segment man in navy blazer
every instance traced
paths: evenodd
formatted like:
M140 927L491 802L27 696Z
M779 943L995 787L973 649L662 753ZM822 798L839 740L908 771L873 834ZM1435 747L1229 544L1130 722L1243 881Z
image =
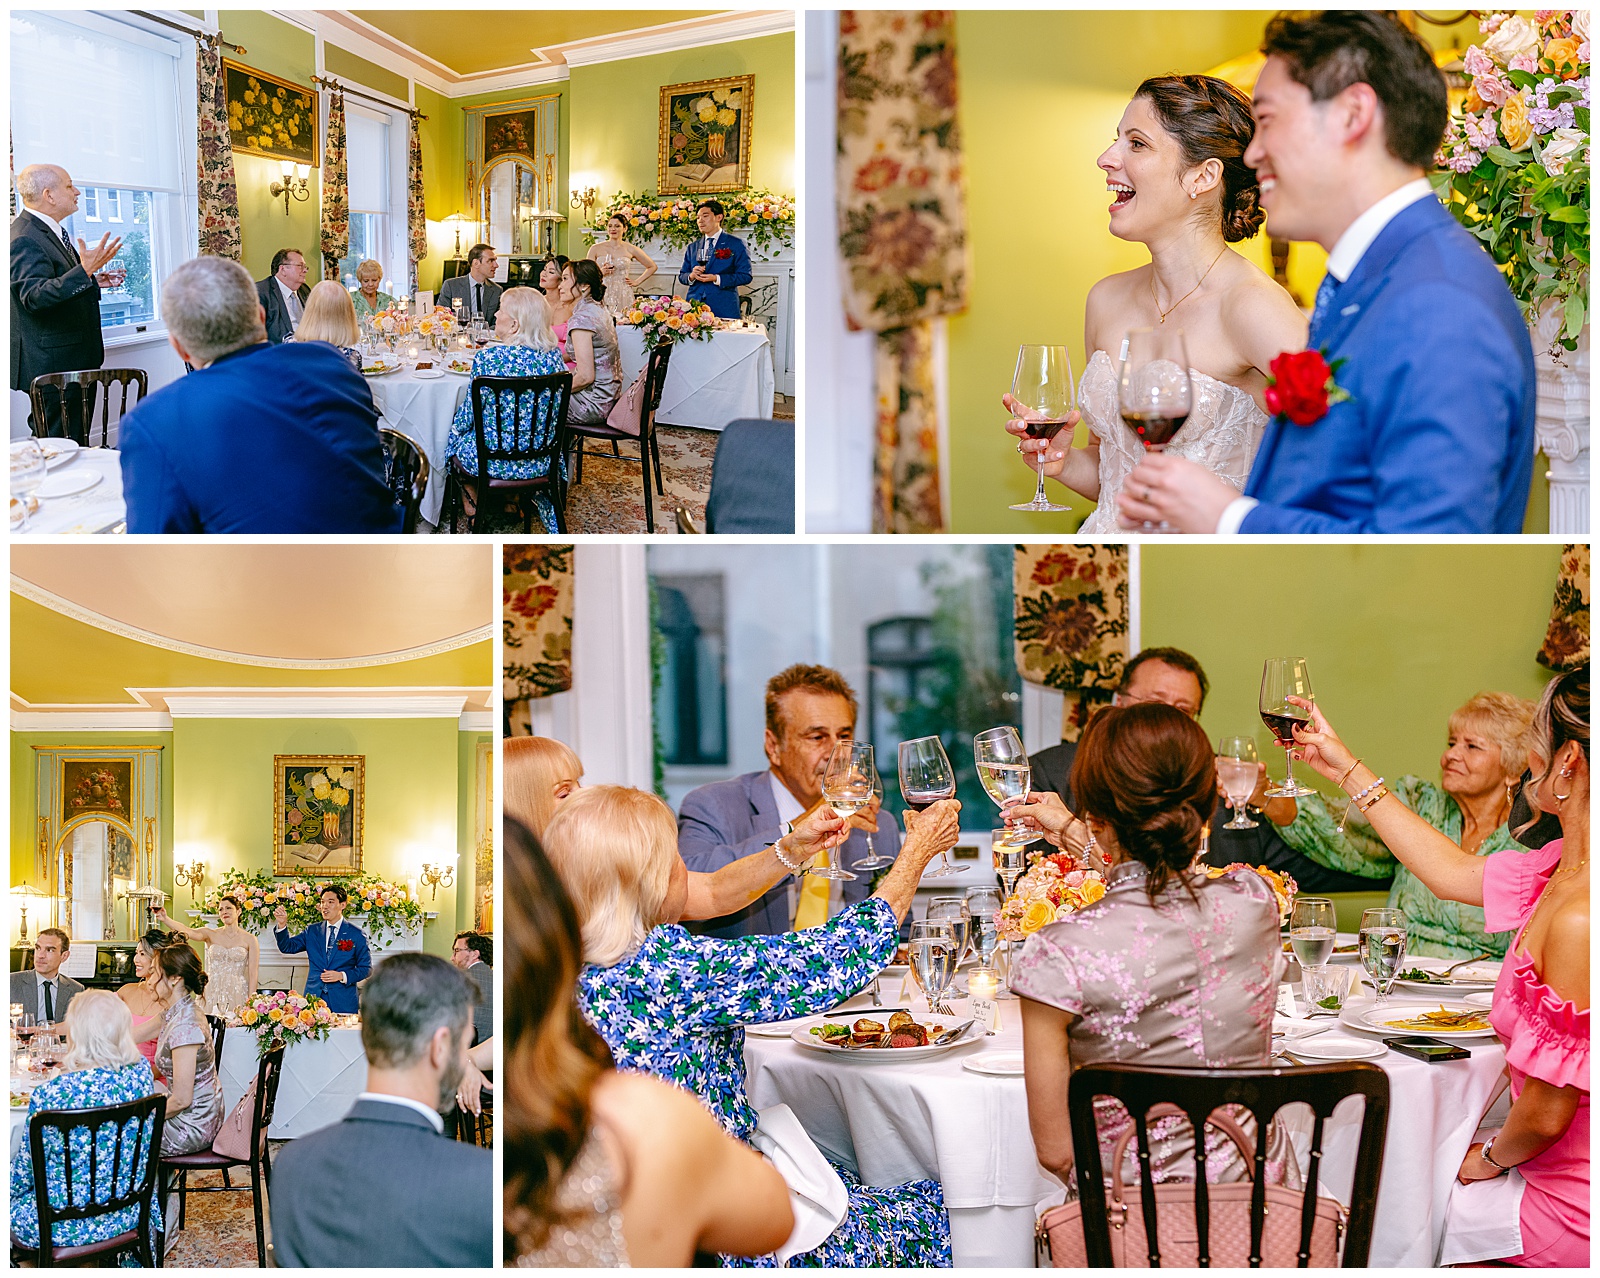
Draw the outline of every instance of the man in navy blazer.
M857 710L856 695L840 674L824 666L794 665L772 678L767 685L765 749L771 768L700 787L684 797L679 816L679 851L689 870L710 873L731 862L765 849L787 833L800 818L822 805L822 777L835 744L853 739ZM783 880L742 911L692 926L691 930L723 938L788 932L793 924L792 879ZM848 868L866 854L866 831L873 831L875 852L894 858L900 842L894 818L875 804L851 818L852 831L846 842L829 854L833 864ZM863 869L853 881L828 881L838 890L828 913L869 896L873 872Z
M268 278L256 282L257 294L264 313L268 341L275 346L292 337L302 317L310 290L307 280L308 267L302 254L296 249L280 249L273 256Z
M1172 456L1149 457L1129 476L1118 505L1125 522L1163 519L1181 531L1235 533L1518 533L1522 528L1534 461L1535 368L1528 328L1489 253L1437 202L1427 178L1447 120L1446 86L1426 44L1381 12L1353 10L1274 18L1261 48L1268 58L1255 86L1256 132L1244 159L1257 170L1269 232L1280 238L1317 241L1330 251L1311 323L1307 350L1324 352L1347 399L1297 413L1303 425L1281 413L1268 425L1242 497L1193 464Z
M751 283L753 276L748 252L741 238L721 231L725 208L719 201L707 198L697 206L697 223L703 236L688 246L678 279L689 286L687 297L691 302L703 302L720 318L738 319L740 315L738 287Z
M325 923L312 925L299 934L288 934L286 908L281 905L276 909L274 938L281 953L307 953L309 966L305 995L322 997L334 1013L349 1014L361 1011L361 998L357 985L368 977L372 969L368 942L363 932L342 917L348 894L340 884L328 884L321 889L318 906Z
M404 518L386 485L377 411L365 381L337 348L321 342L267 344L255 284L238 262L205 256L180 265L162 285L163 312L173 349L196 370L149 396L122 420L119 440L129 533L396 533Z
M389 1269L426 1267L487 1269L495 1264L493 1157L489 1150L445 1136L441 1111L448 1110L463 1073L471 1027L471 981L440 957L420 953L392 955L377 966L363 1000L361 1033L368 1066L366 1089L342 1121L291 1141L273 1158L269 1190L274 1256L278 1266Z

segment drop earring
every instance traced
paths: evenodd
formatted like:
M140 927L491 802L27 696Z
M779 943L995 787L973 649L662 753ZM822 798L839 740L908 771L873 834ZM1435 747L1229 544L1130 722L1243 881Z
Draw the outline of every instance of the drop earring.
M1559 802L1563 802L1571 797L1571 792L1564 794L1557 792L1552 788L1552 797ZM1570 767L1561 769L1558 775L1564 779L1570 779L1572 775L1572 771Z

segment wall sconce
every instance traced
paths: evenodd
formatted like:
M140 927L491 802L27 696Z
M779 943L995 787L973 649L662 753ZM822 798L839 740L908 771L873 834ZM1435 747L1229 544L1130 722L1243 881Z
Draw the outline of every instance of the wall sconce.
M187 865L179 863L175 865L174 881L177 886L190 888L192 903L197 903L198 889L204 880L205 866L203 861L197 860Z
M291 200L304 201L309 200L309 166L297 165L290 161L284 160L282 166L283 182L271 182L269 189L271 196L275 199L281 197L285 203L285 215L289 215Z
M438 887L450 888L453 884L454 868L448 864L437 866L430 863L423 863L419 876L419 884L430 888L430 899L436 899Z
M571 193L572 204L583 208L585 224L591 220L593 206L599 201L600 196L598 190L591 185L581 191L574 189Z

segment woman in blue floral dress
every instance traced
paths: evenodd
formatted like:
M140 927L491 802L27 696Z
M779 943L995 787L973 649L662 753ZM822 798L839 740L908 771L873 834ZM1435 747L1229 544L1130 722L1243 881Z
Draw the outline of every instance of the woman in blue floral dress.
M132 1039L132 1014L121 1000L106 991L88 990L75 995L64 1016L68 1045L63 1074L34 1088L29 1103L29 1117L43 1110L109 1107L148 1097L155 1089L151 1070ZM73 1175L71 1201L78 1205L111 1197L110 1169L115 1165L118 1138L110 1126L97 1129L97 1161L103 1173L100 1185L90 1183L90 1127L70 1132ZM31 1147L25 1136L12 1161L10 1184L10 1216L12 1236L23 1245L37 1248L40 1238ZM104 1240L138 1227L138 1210L135 1206L104 1217L58 1223L52 1232L55 1246L78 1246ZM58 1139L46 1151L50 1197L58 1206L67 1203L67 1188L63 1182L64 1163ZM134 1167L124 1144L124 1175L117 1188L125 1193L132 1178L144 1171L143 1165ZM158 1237L161 1229L160 1201L153 1196L152 1229ZM131 1143L138 1130L131 1122L123 1129L122 1140Z
M543 295L533 288L519 287L506 290L501 297L494 328L499 344L486 347L474 356L471 376L520 377L547 376L567 372L550 326L548 305ZM502 479L535 479L547 474L554 451L556 395L539 396L536 425L534 396L520 396L515 446L550 448L548 456L534 461L492 462L491 476ZM472 398L469 392L456 411L446 446L447 456L466 474L475 476L479 473ZM540 491L533 496L546 530L557 528L553 501ZM485 404L485 441L491 447L500 447L495 403Z
M582 920L585 965L579 984L579 1004L611 1048L617 1067L651 1072L696 1094L731 1134L749 1141L759 1119L746 1094L743 1027L824 1012L863 989L893 957L903 920L927 862L957 839L959 803L945 800L914 819L900 855L874 896L847 908L825 925L779 935L756 935L730 940L691 934L677 924L687 892L687 870L677 852L676 823L668 807L654 796L615 785L582 789L564 802L546 830L545 849L567 885ZM948 1267L951 1263L949 1221L938 1181L922 1180L886 1188L864 1186L850 1169L834 1164L850 1197L845 1219L821 1245L788 1261L800 1267ZM813 819L845 825L824 808ZM753 1263L772 1267L772 1256Z

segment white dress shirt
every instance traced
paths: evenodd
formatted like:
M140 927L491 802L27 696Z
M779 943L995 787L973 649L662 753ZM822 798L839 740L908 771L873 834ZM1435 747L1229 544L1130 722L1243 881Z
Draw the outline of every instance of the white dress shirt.
M357 1100L387 1103L408 1107L428 1118L436 1132L443 1134L443 1118L437 1111L411 1098L392 1094L364 1092L359 1094Z
M275 276L274 278L284 299L286 312L289 319L291 332L295 331L303 315L303 308L297 293L286 286L283 281Z
M63 234L63 228L57 221L37 210L23 206L26 211L46 225L55 239L62 240Z
M1399 187L1369 207L1348 226L1328 254L1326 271L1342 284L1348 279L1366 252L1388 224L1402 211L1424 198L1434 195L1432 184L1425 178L1418 178ZM1243 520L1258 503L1257 499L1241 496L1229 504L1219 520L1216 532L1221 535L1236 535Z
M776 803L780 822L786 831L803 815L806 809L792 794L776 774L769 771L769 778ZM828 914L831 919L843 906L842 889L843 880L828 880L829 888ZM789 914L792 922L799 903L799 879L791 875L787 881L789 889ZM830 861L837 866L842 846L830 850Z

